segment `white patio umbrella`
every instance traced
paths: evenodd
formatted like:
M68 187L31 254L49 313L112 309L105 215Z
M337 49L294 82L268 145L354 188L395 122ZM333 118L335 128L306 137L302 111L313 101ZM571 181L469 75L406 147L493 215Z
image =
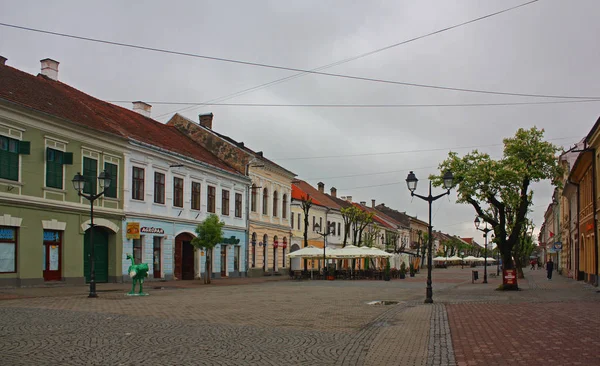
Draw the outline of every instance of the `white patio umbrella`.
M312 246L308 246L288 254L286 255L290 258L322 258L323 256L323 249ZM327 248L326 250L326 256L327 254Z
M487 262L496 262L496 259L489 257L487 257Z
M476 257L476 261L483 262L486 260L482 257Z
M378 248L372 247L367 247L363 248L360 249L362 249L366 252L368 256L373 257L384 257L388 258L389 257L393 257L393 253L388 253Z
M471 256L466 256L468 257L464 257L463 260L464 261L466 262L471 261L476 261L477 259L477 257Z
M450 258L446 257L439 256L432 259L434 261L448 261L449 259Z
M448 261L461 261L462 259L462 258L455 255L453 256L449 258L448 257Z
M368 256L364 249L353 245L347 245L346 247L339 249L335 250L335 251L332 257L336 258L345 259L359 258L363 258Z

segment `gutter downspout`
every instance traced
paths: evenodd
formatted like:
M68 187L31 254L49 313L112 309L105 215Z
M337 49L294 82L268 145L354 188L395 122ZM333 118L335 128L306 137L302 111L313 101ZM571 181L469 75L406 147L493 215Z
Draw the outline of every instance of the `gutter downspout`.
M249 216L250 212L249 201L251 192L252 182L247 186L246 193L246 203L245 207L246 215L246 221L245 240L246 244L245 253L245 269L246 277L248 277L249 265L250 244L249 239L249 232L250 220ZM249 178L249 170L250 160L245 166L245 176Z
M597 170L596 165L596 148L588 148L592 153L592 170L592 180L593 190L592 188L593 196L593 211L594 233L595 255L594 260L595 268L594 270L595 274L595 278L594 285L598 286L598 239L597 216L597 199L596 174Z

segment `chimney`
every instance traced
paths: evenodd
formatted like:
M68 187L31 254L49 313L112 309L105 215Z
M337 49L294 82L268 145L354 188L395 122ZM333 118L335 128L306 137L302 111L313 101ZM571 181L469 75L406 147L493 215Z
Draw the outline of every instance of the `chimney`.
M199 115L200 125L208 129L211 129L212 131L212 127L213 113L209 113L207 114L201 114Z
M365 206L366 206L366 201L360 201L360 205Z
M352 203L352 196L346 196L346 201Z
M2 56L0 56L0 65L4 66L6 64L7 58L6 58Z
M132 103L133 105L133 111L138 113L146 117L150 117L151 115L151 105L141 101L137 101Z
M337 191L335 187L331 187L330 190L330 195L335 198L337 198Z
M376 205L375 204L376 200L374 199L370 200L372 201L372 208L375 208Z
M41 63L41 74L53 80L57 81L58 79L58 68L59 62L56 61L48 58L47 58L40 61Z
M318 190L320 193L324 193L324 184L323 182L319 182L318 185Z

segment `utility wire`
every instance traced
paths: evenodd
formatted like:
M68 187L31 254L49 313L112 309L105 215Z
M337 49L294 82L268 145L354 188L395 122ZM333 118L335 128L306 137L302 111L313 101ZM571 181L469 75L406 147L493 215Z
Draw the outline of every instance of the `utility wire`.
M357 76L323 72L261 63L218 57L190 53L137 45L127 43L117 42L50 31L4 23L0 23L1 26L58 36L100 43L157 52L210 60L251 66L290 71L355 80L387 84L408 86L433 89L474 93L527 97L544 98L573 99L600 99L600 96L577 96L546 94L523 93L464 88L405 82Z
M281 158L273 158L272 160L282 161L283 160L298 160L319 159L334 158L351 157L366 156L389 155L398 154L413 153L428 152L467 149L489 147L504 146L501 142L500 144L479 145L456 147L435 148L431 149L420 149L391 152L366 153L356 154L337 155L319 156L303 157ZM550 141L570 139L581 138L578 136L573 136L571 137L564 137L558 138L546 139L546 141Z
M405 44L437 34L463 26L472 23L506 12L537 2L539 0L535 0L523 4L490 14L448 27L423 35L368 52L338 61L312 69L310 71L319 71L352 61L381 52ZM207 105L211 102L223 101L246 94L250 92L287 81L307 74L306 72L301 72L282 78L278 79L253 87L249 88L202 103L194 103L194 105L167 113L159 115L158 118L175 113L193 109L200 106Z
M552 101L538 102L517 102L495 103L468 103L446 104L278 104L256 103L215 103L207 102L203 103L191 102L177 102L155 101L146 102L153 105L190 105L194 108L198 106L216 106L239 107L290 107L313 108L405 108L428 107L469 107L492 106L544 105L549 104L581 103L600 102L600 99L587 99L583 100ZM108 100L109 103L130 103L134 101L118 100ZM160 115L156 117L158 118L162 116L181 111L182 110L179 110Z

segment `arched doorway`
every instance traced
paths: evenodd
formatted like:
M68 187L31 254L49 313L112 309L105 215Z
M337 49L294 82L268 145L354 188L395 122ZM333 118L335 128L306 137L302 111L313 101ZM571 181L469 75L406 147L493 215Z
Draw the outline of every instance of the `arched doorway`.
M301 259L299 258L294 258L292 259L291 260L291 270L294 271L298 271L302 269L301 266ZM291 247L290 253L292 253L300 249L299 245L297 244L293 244Z
M266 272L268 267L267 260L267 252L268 238L267 234L264 234L263 239L263 271L265 271Z
M257 239L257 235L255 232L252 234L251 247L252 266L252 268L255 268L256 266L256 249Z
M104 283L108 282L109 272L109 232L102 227L94 225L93 234L94 256L95 278L95 283ZM89 229L85 231L84 238L84 275L87 284L90 280L91 265L90 262L91 251L90 240L90 231Z
M191 242L194 237L188 233L182 233L177 235L175 239L174 275L175 277L182 280L193 280L195 276L194 269L194 248L191 244Z
M273 241L273 271L276 272L278 271L277 261L278 259L277 253L277 249L279 245L277 236L274 236Z

